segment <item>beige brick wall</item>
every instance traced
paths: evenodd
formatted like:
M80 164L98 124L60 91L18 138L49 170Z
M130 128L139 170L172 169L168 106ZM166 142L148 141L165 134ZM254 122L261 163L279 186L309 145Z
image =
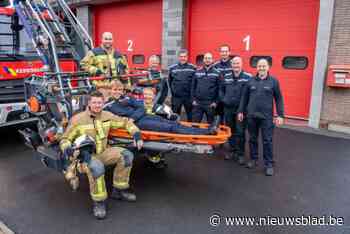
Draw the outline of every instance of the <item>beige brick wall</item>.
M335 9L332 30L329 52L328 65L336 64L346 64L350 65L350 0L335 0ZM350 125L350 89L334 88L330 88L325 85L322 113L321 116L321 123L336 123Z

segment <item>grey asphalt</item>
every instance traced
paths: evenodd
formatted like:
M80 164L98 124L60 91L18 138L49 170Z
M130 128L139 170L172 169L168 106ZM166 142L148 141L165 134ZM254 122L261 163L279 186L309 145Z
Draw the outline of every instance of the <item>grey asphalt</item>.
M91 214L91 204L88 194L87 179L82 180L80 189L76 192L72 192L60 174L44 167L35 157L34 153L23 145L14 128L0 129L0 219L17 234L101 234L134 233L139 234L202 233L308 233L312 234L325 233L350 233L350 140L300 132L288 129L277 129L275 133L275 146L276 174L273 178L264 176L262 162L256 170L249 170L232 162L223 160L224 149L219 148L214 156L185 154L179 155L168 155L167 159L169 166L166 170L156 170L149 166L144 158L138 158L133 169L131 182L139 200L135 203L108 201L108 218L102 221L95 220ZM217 227L210 226L209 217L214 214L225 216L279 217L310 215L314 216L331 215L341 218L345 223L341 226L226 226L223 218ZM109 184L111 178L107 176Z

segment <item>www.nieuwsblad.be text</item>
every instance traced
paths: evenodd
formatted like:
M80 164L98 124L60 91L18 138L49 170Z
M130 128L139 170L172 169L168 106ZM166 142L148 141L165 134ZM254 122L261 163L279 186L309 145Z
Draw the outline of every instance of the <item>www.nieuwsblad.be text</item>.
M237 217L222 216L219 214L214 214L209 217L209 222L210 226L216 227L224 225L225 226L344 226L344 217L339 217L332 215L314 216L310 215L302 215L297 217L293 216L287 217L281 217L268 215L263 217L235 216Z

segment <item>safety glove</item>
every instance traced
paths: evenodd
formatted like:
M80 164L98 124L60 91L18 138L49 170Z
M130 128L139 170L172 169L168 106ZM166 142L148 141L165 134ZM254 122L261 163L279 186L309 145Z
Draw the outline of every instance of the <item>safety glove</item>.
M172 121L174 121L178 122L180 120L180 116L178 114L172 113L169 117L168 119Z
M98 76L102 75L103 74L102 70L98 69L97 68L95 75Z
M138 150L142 150L141 149L143 145L143 141L141 136L141 132L136 132L133 136L134 141L134 145Z
M71 147L73 146L70 146L66 147L63 151L63 155L64 159L69 160L69 158L73 155L74 151L75 150Z

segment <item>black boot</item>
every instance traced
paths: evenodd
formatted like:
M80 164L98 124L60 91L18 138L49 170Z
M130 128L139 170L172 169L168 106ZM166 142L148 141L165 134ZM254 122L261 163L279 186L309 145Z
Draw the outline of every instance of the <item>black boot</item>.
M253 168L257 167L257 163L258 165L257 160L251 160L247 162L246 167L250 169L255 169Z
M239 165L244 165L245 163L245 161L244 156L239 156L237 161Z
M98 201L100 202L94 201L93 204L93 215L98 219L104 219L106 216L106 206L105 201Z
M265 175L268 176L273 176L274 175L274 171L273 167L269 167L265 168Z
M131 202L135 202L136 200L136 195L127 189L123 189L123 190L115 188L114 187L111 196L111 198L117 200L121 200Z
M154 168L159 169L164 169L168 167L168 164L164 161L166 160L162 159L157 163L155 163L153 164Z
M219 128L220 122L220 116L216 115L218 116L215 116L213 121L208 128L210 136L211 135L213 135L217 134Z
M233 153L229 152L230 153L226 153L224 157L224 160L232 160L234 157Z

